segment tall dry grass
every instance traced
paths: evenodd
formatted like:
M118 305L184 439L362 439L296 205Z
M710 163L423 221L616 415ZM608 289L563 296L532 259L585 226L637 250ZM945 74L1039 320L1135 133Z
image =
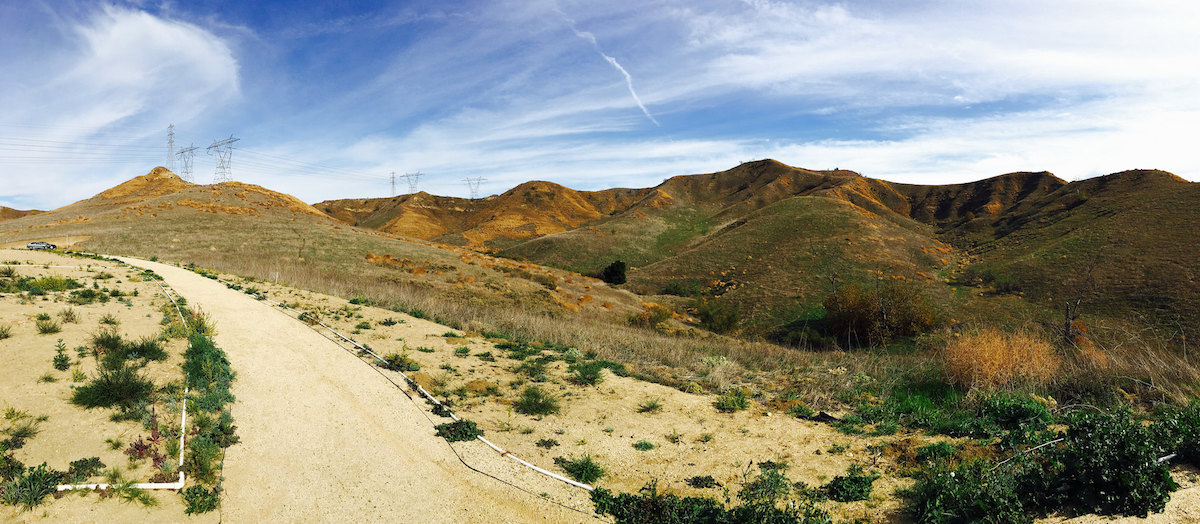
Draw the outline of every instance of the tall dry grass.
M951 340L942 352L946 376L949 382L967 390L981 389L986 390L1006 389L1029 384L1044 384L1054 379L1062 366L1062 358L1047 340L1030 331L1021 331L1006 333L990 326L974 332L962 334Z
M384 278L374 275L337 271L314 264L285 264L242 257L231 259L217 255L194 260L196 264L230 273L347 298L361 296L382 307L396 307L403 310L419 309L440 322L549 341L577 347L582 351L593 351L601 358L632 364L640 372L668 384L680 385L712 373L702 361L707 357L722 357L742 368L764 372L784 371L808 363L810 354L774 345L706 334L694 338L667 335L628 325L626 317L617 313L584 315L549 311L542 305L498 300L477 294L440 289L423 282ZM717 388L739 380L735 373L723 373L712 377L707 386Z

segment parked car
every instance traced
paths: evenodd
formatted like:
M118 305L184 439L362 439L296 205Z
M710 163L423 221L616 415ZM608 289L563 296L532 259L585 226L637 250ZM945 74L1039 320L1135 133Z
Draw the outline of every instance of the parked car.
M47 242L39 241L34 241L27 244L27 249L32 250L57 249L56 245Z

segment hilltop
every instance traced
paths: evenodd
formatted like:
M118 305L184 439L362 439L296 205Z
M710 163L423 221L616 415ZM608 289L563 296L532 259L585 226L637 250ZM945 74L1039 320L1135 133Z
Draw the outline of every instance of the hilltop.
M43 211L37 210L19 210L2 206L0 206L0 221L14 219L29 215L43 213Z

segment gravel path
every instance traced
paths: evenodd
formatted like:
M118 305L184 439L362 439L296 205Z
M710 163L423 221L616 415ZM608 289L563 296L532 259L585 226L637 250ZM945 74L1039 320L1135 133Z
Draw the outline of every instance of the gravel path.
M177 267L128 258L127 262L157 272L194 307L208 314L217 327L216 343L226 352L237 375L233 390L237 399L232 409L242 442L230 448L225 459L222 519L229 522L415 521L420 522L566 522L593 521L588 516L565 509L464 467L414 404L384 378L332 342L282 312L222 284ZM470 449L471 464L490 471L510 471L507 459Z

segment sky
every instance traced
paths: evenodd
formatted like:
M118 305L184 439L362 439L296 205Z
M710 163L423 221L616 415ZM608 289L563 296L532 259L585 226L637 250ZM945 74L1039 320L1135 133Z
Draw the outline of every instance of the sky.
M549 180L578 190L654 186L670 176L716 172L762 157L809 169L839 168L898 183L939 184L967 182L1017 171L1049 171L1071 181L1131 169L1163 169L1193 181L1200 181L1200 156L1194 143L1200 117L1200 3L1193 0L813 1L801 0L485 1L144 1L0 0L0 207L53 210L168 163L168 125L174 125L175 152L194 144L192 180L212 183L217 162L207 147L232 136L231 177L315 202L335 198L383 197L411 192L403 174L420 173L416 189L442 195L469 197L467 178L479 178L479 196L500 193L526 180Z

